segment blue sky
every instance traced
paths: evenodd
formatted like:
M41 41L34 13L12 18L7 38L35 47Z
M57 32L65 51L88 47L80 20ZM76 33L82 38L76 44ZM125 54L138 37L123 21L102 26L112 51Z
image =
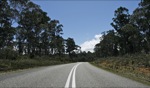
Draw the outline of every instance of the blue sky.
M87 50L92 51L89 49L91 49L95 46L92 44L90 44L87 46L87 43L92 43L92 41L96 41L95 42L94 44L98 42L99 40L100 39L96 37L99 37L102 32L107 31L111 29L113 29L110 25L111 21L112 23L112 19L114 16L114 12L117 8L121 6L125 7L129 9L130 14L132 14L133 10L138 7L138 2L139 4L140 0L111 0L113 1L109 0L93 0L95 1L89 0L80 0L82 1L76 0L71 0L73 1L65 0L42 0L33 0L33 2L39 5L40 5L43 10L44 11L48 13L48 15L51 19L55 19L59 20L62 25L63 23L63 33L64 33L63 37L66 38L70 37L74 39L77 45L79 45L83 47L81 48L85 48L84 50L87 51ZM87 47L92 47L87 49L86 49L86 46Z

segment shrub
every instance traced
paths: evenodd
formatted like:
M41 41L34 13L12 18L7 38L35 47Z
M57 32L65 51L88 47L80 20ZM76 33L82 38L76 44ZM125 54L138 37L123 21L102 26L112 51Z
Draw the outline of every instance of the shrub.
M6 59L13 60L17 59L18 55L17 51L15 51L10 48L3 48L5 49L1 49L0 52L0 59Z

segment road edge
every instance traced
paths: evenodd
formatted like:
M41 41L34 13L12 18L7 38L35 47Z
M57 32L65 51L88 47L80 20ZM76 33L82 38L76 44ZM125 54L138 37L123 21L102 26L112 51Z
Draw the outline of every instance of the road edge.
M36 69L41 68L52 66L61 65L73 63L75 62L70 62L68 63L63 63L50 65L37 66L26 68L21 69L17 69L5 71L0 71L0 75L12 73L18 72L22 72L28 70Z
M142 80L138 78L133 77L133 76L120 73L119 73L114 70L106 68L104 68L95 64L91 62L87 62L93 66L98 67L96 68L103 69L104 70L112 73L123 77L128 78L134 81L141 83L145 85L150 86L150 82L148 82L144 80Z

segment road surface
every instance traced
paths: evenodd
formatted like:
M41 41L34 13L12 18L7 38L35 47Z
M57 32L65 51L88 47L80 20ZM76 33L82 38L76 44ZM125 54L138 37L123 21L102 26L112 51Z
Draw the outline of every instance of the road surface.
M86 62L77 62L79 63L75 63L60 65L44 67L37 68L20 71L5 73L7 74L0 74L0 88L5 87L9 88L14 87L28 87L32 88L43 87L47 88L52 87L57 88L55 87L67 88L74 87L72 88L84 87L93 88L91 87L104 88L110 87L117 88L115 87L120 88L118 87L125 88L137 88L135 87L142 88L148 88L150 87L132 80L117 75L106 71L98 68Z

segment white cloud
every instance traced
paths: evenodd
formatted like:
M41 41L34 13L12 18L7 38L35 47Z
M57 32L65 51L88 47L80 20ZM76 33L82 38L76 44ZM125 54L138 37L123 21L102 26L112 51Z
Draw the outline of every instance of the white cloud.
M87 51L94 52L94 50L93 50L95 45L100 42L100 37L103 35L99 34L97 35L95 35L95 37L93 39L86 41L79 46L81 46L81 50L84 51L89 52Z

